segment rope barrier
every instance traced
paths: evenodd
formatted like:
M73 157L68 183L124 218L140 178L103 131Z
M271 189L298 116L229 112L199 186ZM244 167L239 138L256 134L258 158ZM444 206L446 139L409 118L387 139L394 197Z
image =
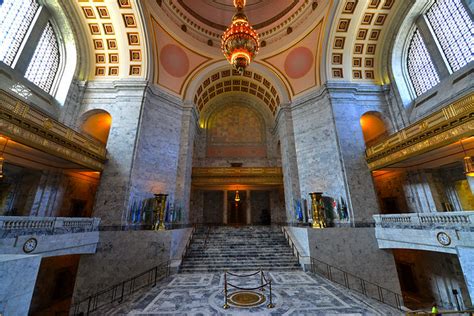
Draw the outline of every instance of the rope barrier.
M232 276L241 277L247 277L256 275L262 272L260 269L258 272L257 270L257 272L245 275L240 275L232 273L227 271L226 273Z
M266 283L257 287L253 288L245 288L239 287L228 282L227 284L230 286L239 290L256 290L264 287L268 285L270 284L268 283Z

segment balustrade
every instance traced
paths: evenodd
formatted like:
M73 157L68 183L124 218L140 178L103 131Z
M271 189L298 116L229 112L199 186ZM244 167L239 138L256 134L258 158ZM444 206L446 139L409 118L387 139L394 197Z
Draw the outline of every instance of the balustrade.
M42 217L20 216L0 216L0 237L12 237L25 234L37 233L50 235L57 234L97 231L99 226L100 220L99 218L79 218L57 217Z
M389 228L415 228L419 229L437 227L445 227L470 228L474 227L474 211L465 211L461 212L425 213L394 214L386 215L374 215L376 227Z

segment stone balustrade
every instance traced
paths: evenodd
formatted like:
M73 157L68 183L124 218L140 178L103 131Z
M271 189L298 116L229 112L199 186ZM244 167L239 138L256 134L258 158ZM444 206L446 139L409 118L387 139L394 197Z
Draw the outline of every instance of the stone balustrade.
M379 215L374 215L376 227L375 232L378 244L380 249L410 249L423 250L456 254L459 247L472 247L474 244L474 211L465 211L461 212L416 213L401 214Z
M450 228L454 227L458 229L469 229L474 228L474 211L466 211L462 212L450 212L428 213L415 213L401 214L379 215L374 215L376 227L389 228L402 228L421 229L426 228L430 229L435 228Z
M48 235L84 232L98 231L100 220L99 218L81 218L59 217L45 217L23 216L0 216L0 238L6 238L21 235L35 234Z

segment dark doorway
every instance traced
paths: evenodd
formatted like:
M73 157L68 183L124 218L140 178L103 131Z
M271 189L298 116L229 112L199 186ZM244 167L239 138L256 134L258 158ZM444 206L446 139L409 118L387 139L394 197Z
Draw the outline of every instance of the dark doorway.
M204 201L203 204L203 223L208 224L222 224L223 222L224 193L223 191L204 191L203 194Z
M418 289L415 280L415 276L413 272L412 265L408 263L398 262L397 266L398 270L398 274L400 278L400 284L403 291L413 293L417 293Z
M239 225L243 225L246 224L246 210L244 206L245 202L244 203L242 200L238 202L234 201L229 201L228 209L229 211L229 221L228 219L229 224Z

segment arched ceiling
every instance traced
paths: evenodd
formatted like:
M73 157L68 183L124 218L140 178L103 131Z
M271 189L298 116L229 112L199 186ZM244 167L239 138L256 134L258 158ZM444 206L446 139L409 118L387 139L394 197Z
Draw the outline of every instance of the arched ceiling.
M189 86L197 87L190 97L200 110L206 104L206 91L208 98L212 93L211 88L220 89L217 85L222 83L222 91L226 91L222 77L214 83L211 78L218 73L220 77L225 70L210 72L206 75L212 82L209 87L202 87L206 79L201 82L202 92L196 93L200 86L193 83L197 75L213 65L221 63L225 60L220 50L220 37L225 27L229 24L234 11L231 0L73 0L88 37L92 62L90 79L107 78L115 79L125 77L146 78L184 99ZM381 75L383 48L390 36L390 25L397 19L396 12L404 3L400 0L247 0L245 11L251 23L258 31L263 45L253 64L264 68L273 74L265 79L275 87L275 77L284 84L290 98L323 84L325 80L346 81L383 84ZM278 104L277 97L261 82L256 82L254 74L263 78L262 72L256 73L251 64L249 71L252 77L232 78L230 86L233 91L240 90L258 97L259 88L264 89L262 101L267 102L273 114ZM148 79L150 72L154 76Z
M148 63L145 48L143 28L139 11L136 1L132 0L72 0L76 4L75 8L80 19L87 38L91 63L89 79L114 79L128 77L142 78L146 76L145 70Z
M346 0L340 2L331 26L327 59L329 64L327 77L331 80L383 83L381 76L382 59L383 51L382 47L387 39L389 25L396 16L394 12L401 6L404 1L398 0Z
M277 107L280 103L280 97L276 89L271 82L258 73L246 70L241 76L236 70L229 69L214 72L209 77L204 80L197 90L193 100L199 112L201 112L208 103L215 98L224 94L235 92L247 93L260 99L267 105L270 112L275 115Z

